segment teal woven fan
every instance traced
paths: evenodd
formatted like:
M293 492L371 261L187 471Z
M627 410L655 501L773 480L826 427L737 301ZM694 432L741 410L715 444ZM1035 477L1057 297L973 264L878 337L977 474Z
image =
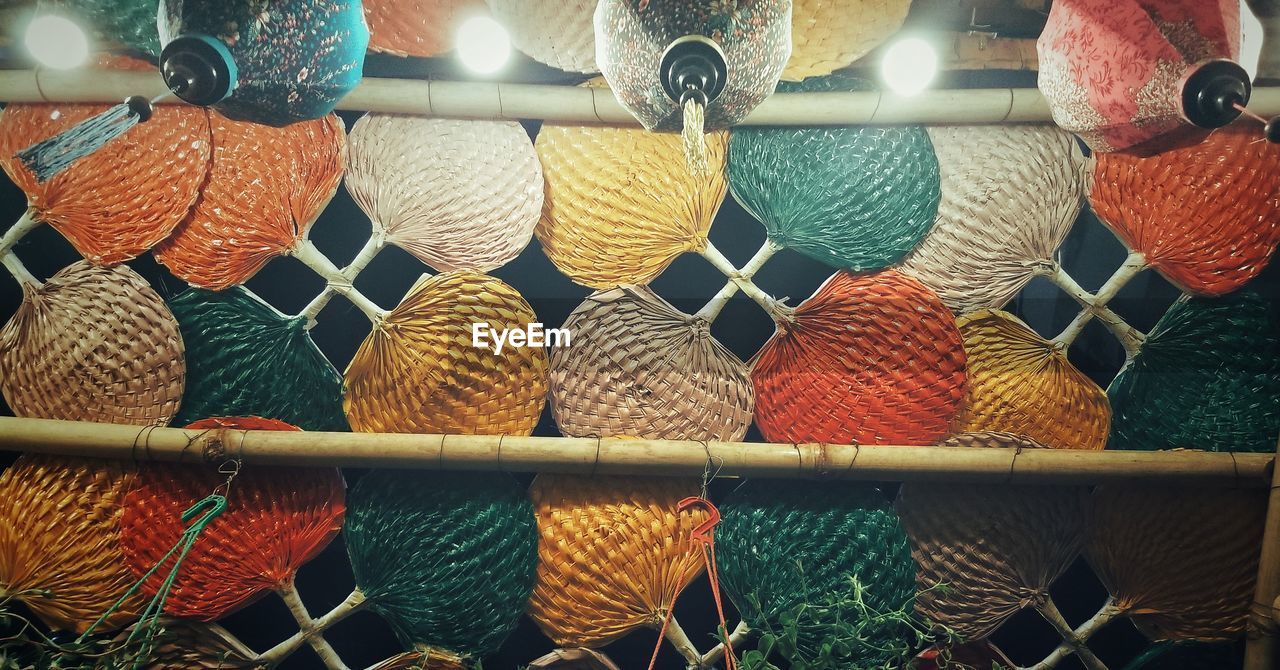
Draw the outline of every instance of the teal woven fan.
M776 638L774 648L795 668L833 668L864 669L892 667L909 658L918 639L910 621L916 585L915 567L904 531L883 494L875 488L796 481L752 481L743 485L721 506L722 520L714 532L721 584L751 628Z
M927 133L920 127L735 128L729 146L729 174L731 191L738 202L764 224L770 240L834 267L860 271L884 268L903 258L932 226L940 199L939 165ZM867 85L855 79L830 77L794 84L780 83L778 91L862 90Z
M1153 644L1123 668L1126 670L1221 670L1225 668L1241 667L1243 661L1238 644L1229 643L1177 642L1164 641Z
M1248 289L1220 298L1182 298L1173 305L1159 321L1136 355L1112 382L1107 392L1114 413L1107 448L1142 450L1189 448L1217 451L1273 452L1280 432L1280 323L1274 310L1263 297Z
M169 301L187 350L187 385L175 425L184 425L203 418L227 416L257 416L284 421L307 430L348 431L342 407L342 377L316 347L305 328L306 318L285 316L243 287L235 287L219 292L190 288Z
M501 645L524 611L535 580L538 537L532 505L525 490L508 476L450 472L374 471L362 477L349 496L344 535L358 588L371 603L371 608L388 620L405 646L424 644L475 657L492 653Z
M99 40L117 44L137 50L153 57L159 56L160 49L157 22L158 0L64 0L50 2L46 0L45 5L52 11L63 9L86 22L90 30Z

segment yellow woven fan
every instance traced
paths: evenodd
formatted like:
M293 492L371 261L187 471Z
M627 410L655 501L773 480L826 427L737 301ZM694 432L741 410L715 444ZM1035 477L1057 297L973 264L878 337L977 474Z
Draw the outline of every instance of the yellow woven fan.
M875 48L901 27L910 8L911 0L792 0L791 55L782 74L782 79L796 81L809 77L829 75L834 71L849 65Z

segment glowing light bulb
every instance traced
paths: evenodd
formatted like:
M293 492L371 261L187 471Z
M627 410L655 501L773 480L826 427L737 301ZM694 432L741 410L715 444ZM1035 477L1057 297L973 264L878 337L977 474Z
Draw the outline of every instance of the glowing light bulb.
M491 74L500 70L510 58L511 48L509 36L505 28L492 18L485 16L477 16L468 19L460 26L456 34L455 44L459 57L464 65L472 71L482 74Z
M68 18L54 14L43 14L36 17L29 23L24 36L24 43L28 51L37 62L44 66L55 69L72 69L85 63L89 55L88 39L82 29Z
M890 46L883 57L881 65L881 72L883 80L893 91L902 96L914 96L926 89L935 77L938 67L937 54L931 45L921 38L909 37L897 41Z

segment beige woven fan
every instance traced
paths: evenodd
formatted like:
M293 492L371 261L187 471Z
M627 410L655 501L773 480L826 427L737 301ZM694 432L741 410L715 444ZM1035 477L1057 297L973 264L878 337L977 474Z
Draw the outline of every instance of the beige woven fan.
M585 73L600 72L595 60L595 41L594 14L597 4L596 0L486 0L493 17L507 28L513 45L522 52L542 63L565 71Z
M384 660L368 668L367 670L467 670L468 665L461 656L445 650L424 647L400 654Z
M785 80L797 81L809 77L829 75L834 71L849 65L869 52L887 39L901 27L910 8L911 0L792 0L791 55L781 76Z
M552 349L550 385L553 413L563 434L578 437L628 436L661 439L710 440L741 440L751 422L754 398L747 366L710 335L709 324L700 317L684 314L645 287L630 285L595 293L574 310L563 326L573 334L572 346Z
M530 662L528 666L532 670L619 670L618 666L607 656L601 652L595 650L582 648L557 649Z

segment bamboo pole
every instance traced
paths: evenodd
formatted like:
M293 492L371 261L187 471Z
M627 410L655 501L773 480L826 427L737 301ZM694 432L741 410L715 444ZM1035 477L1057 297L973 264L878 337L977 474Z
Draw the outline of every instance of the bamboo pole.
M1254 597L1249 616L1244 670L1271 670L1276 667L1277 658L1280 654L1280 647L1277 643L1277 636L1280 632L1280 610L1276 610L1280 603L1280 468L1273 465L1271 474L1269 499ZM1280 442L1277 446L1277 457L1280 458Z

